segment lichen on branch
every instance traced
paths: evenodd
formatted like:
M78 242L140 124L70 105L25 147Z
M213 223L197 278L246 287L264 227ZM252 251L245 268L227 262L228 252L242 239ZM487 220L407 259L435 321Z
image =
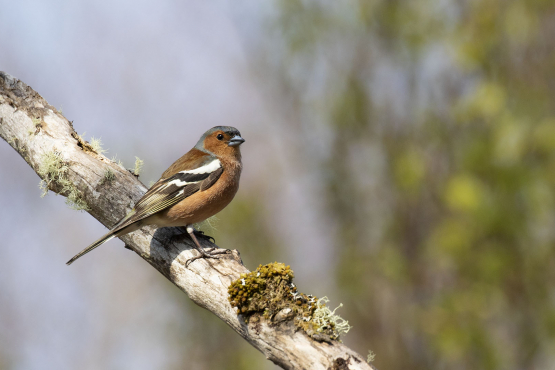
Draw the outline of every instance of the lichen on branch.
M71 208L75 210L88 210L89 208L85 201L83 199L81 191L67 178L67 173L69 168L59 153L55 151L51 151L42 156L37 172L42 179L38 186L43 190L41 197L44 197L48 192L55 185L61 188L57 193L66 195L66 204Z
M228 289L230 305L237 308L237 313L244 317L246 321L259 320L261 315L254 315L259 313L270 322L276 324L286 320L292 320L296 327L303 330L311 337L316 340L323 341L339 340L340 336L347 333L350 328L347 321L335 314L337 308L333 311L326 307L327 297L319 299L313 296L298 292L297 288L293 282L294 274L290 267L282 263L275 262L263 266L261 265L254 271L247 274L241 274L240 278L232 283Z
M134 168L132 171L133 175L134 174L137 178L142 170L144 163L145 162L138 157L135 157L136 159L135 163Z

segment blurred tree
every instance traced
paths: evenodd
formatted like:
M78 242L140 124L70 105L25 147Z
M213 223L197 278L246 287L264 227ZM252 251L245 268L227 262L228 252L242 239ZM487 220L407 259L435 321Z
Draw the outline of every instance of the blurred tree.
M335 227L338 288L349 320L356 326L345 341L363 353L370 347L376 354L377 368L449 369L542 369L555 362L555 306L551 284L555 273L555 209L555 82L555 4L551 1L386 1L382 0L334 2L279 0L277 13L261 46L260 68L266 79L273 70L274 93L295 115L290 127L304 135L298 156L309 158L325 188L330 227ZM323 126L331 139L325 152L311 138Z

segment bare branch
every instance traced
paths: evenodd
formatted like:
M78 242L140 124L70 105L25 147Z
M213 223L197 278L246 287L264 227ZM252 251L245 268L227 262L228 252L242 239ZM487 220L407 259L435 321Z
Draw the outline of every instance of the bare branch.
M77 135L69 121L29 86L4 72L0 72L0 136L14 148L43 180L43 184L51 190L68 197L72 206L84 209L104 225L110 227L130 210L134 204L146 191L146 187L133 175L105 157ZM290 320L283 320L277 323L260 316L259 320L251 320L248 325L228 302L228 286L241 275L249 272L242 264L238 252L234 251L229 257L218 260L198 260L186 267L185 262L197 253L188 240L178 243L172 241L171 236L178 231L171 228L155 229L151 227L146 227L121 238L127 247L133 250L189 296L196 304L209 310L225 322L269 359L285 369L371 369L364 358L337 341L328 342L318 342L296 328ZM216 246L206 241L200 241L205 246Z

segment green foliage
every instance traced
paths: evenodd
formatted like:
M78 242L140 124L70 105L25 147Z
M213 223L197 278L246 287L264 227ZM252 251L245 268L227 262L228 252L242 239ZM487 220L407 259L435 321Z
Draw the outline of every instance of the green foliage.
M346 299L348 314L357 325L349 336L359 342L375 342L374 350L380 354L378 368L412 368L509 369L534 368L554 361L555 332L553 328L555 308L549 283L555 272L555 123L553 82L555 67L554 27L555 3L541 0L521 1L420 2L379 0L326 4L310 1L283 0L275 26L285 41L284 64L278 68L276 80L287 81L287 99L292 100L305 131L314 122L325 125L331 139L328 154L316 159L326 194L323 198L337 234L338 284ZM373 163L378 157L380 167L370 174L371 182L361 175L361 163ZM304 155L310 156L312 136L306 136ZM376 157L367 156L361 148L375 148ZM306 71L319 70L314 76Z

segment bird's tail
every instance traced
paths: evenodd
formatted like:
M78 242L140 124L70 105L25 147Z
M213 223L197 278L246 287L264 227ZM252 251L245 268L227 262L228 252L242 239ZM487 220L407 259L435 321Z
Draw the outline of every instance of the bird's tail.
M112 230L79 253L69 260L65 265L70 265L76 260L96 248L115 237L119 237L125 235L138 229L145 223L139 220L129 223L129 218L134 214L134 210L115 224Z
M83 250L76 255L67 262L66 265L70 265L71 264L76 260L86 254L90 252L101 245L115 237L117 233L118 235L118 230L113 230L108 233Z

